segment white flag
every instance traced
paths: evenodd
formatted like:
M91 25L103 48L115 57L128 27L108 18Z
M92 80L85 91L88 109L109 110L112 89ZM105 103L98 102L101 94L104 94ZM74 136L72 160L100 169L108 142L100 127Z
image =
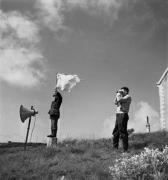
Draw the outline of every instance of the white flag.
M57 72L57 78L56 76L57 80L56 88L57 88L62 91L66 91L70 92L75 85L76 87L76 84L80 82L80 78L76 75L69 75L58 73Z

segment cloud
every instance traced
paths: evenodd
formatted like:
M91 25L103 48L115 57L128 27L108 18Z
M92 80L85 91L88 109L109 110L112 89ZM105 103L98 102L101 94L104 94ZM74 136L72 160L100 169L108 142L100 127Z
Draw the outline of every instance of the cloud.
M41 20L42 17L42 22L48 27L52 30L54 30L56 31L62 28L63 28L63 22L64 18L62 14L63 2L62 0L37 0L36 7L36 8L40 10L39 16Z
M89 12L91 10L96 13L96 11L99 12L103 11L108 14L108 13L115 12L113 11L117 12L122 3L120 2L122 1L112 0L79 0L81 1L75 0L67 0L66 2L68 7L70 8L74 8L79 7L83 9L88 11Z
M37 25L26 16L23 15L18 12L11 12L5 13L0 10L0 80L6 81L8 83L19 86L30 87L36 86L44 77L44 72L43 57L41 53L37 48L38 42L40 41L39 34L39 29Z
M133 128L134 128L135 132L146 132L146 120L147 116L149 117L150 127L151 127L151 131L156 131L160 129L159 113L154 109L153 108L149 103L142 101L138 103L137 103L133 117L133 119L131 118L129 119L128 124L128 129ZM108 118L103 121L102 129L100 134L102 134L99 136L107 138L112 137L112 133L114 128L116 119L115 115L112 115L112 116Z
M31 50L26 49L18 47L19 48L13 47L9 47L11 48L6 48L2 50L0 50L0 76L1 80L3 80L11 84L16 85L30 87L35 86L39 83L41 78L44 78L43 72L42 74L41 71L34 67L30 65L32 65L37 62L39 64L41 64L41 55L36 52L34 52Z
M38 37L39 30L38 26L27 17L15 11L13 12L5 13L0 10L0 20L1 37L2 35L6 37L6 36L10 35L14 38L20 39L21 40L35 43L36 42L39 40L39 35Z
M167 12L168 4L165 0L158 1L158 0L124 0L65 0L37 0L36 7L38 9L39 19L42 25L46 27L55 32L62 31L64 35L68 29L66 22L67 15L71 15L70 13L76 10L80 10L86 13L91 16L100 18L108 24L109 28L113 28L117 27L120 37L125 36L130 38L134 38L141 37L142 43L152 39L152 38L156 38L162 36L166 36L168 28L168 22L167 18L168 14Z
M137 109L134 114L134 117L132 121L130 119L129 124L130 127L135 129L135 132L146 132L146 122L147 116L149 117L149 121L151 126L151 131L156 131L160 129L160 125L159 114L150 104L149 106L149 103L142 101L138 103L136 109Z
M70 11L75 10L73 9L79 8L83 10L92 15L97 15L102 13L102 12L109 15L110 13L111 17L110 17L112 21L112 19L116 19L118 14L119 9L122 4L122 1L116 0L63 0L65 1L59 0L37 0L36 7L36 8L40 10L39 16L40 18L42 17L44 24L52 30L58 31L58 30L66 28L64 24L64 13Z

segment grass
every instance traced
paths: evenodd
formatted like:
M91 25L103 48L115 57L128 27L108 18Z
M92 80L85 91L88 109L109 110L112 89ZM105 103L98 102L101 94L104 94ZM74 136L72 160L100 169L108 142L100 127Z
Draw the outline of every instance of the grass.
M66 140L62 142L58 143L57 147L53 148L46 148L46 144L29 144L26 151L24 151L23 144L17 143L0 144L0 179L5 180L55 180L59 179L74 180L108 180L112 179L112 178L109 172L109 166L113 165L115 159L121 157L121 148L117 151L112 149L112 139L86 140ZM134 134L129 138L130 150L130 154L136 154L142 151L146 147L163 149L164 146L168 144L168 132L154 132L156 133L144 134Z

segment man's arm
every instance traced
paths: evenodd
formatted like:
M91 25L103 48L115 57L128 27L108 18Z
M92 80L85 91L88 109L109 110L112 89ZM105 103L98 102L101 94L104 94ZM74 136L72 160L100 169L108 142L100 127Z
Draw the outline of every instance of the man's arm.
M117 105L118 105L119 100L122 98L121 94L117 93L115 99L114 104Z
M123 97L121 97L121 98L117 100L117 102L124 103L130 101L131 101L131 96L127 95Z
M118 104L117 99L118 98L115 98L114 103L116 106Z

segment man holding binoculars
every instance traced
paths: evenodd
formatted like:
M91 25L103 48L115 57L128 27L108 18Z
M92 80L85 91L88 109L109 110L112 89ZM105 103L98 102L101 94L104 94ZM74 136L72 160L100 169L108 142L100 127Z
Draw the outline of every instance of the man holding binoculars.
M127 125L129 118L128 114L131 102L131 96L129 95L129 91L128 87L123 87L118 91L117 92L115 100L115 105L117 106L116 113L116 119L115 126L113 132L113 147L117 149L118 149L119 141L119 139L122 139L124 153L125 152L128 150L128 138Z

